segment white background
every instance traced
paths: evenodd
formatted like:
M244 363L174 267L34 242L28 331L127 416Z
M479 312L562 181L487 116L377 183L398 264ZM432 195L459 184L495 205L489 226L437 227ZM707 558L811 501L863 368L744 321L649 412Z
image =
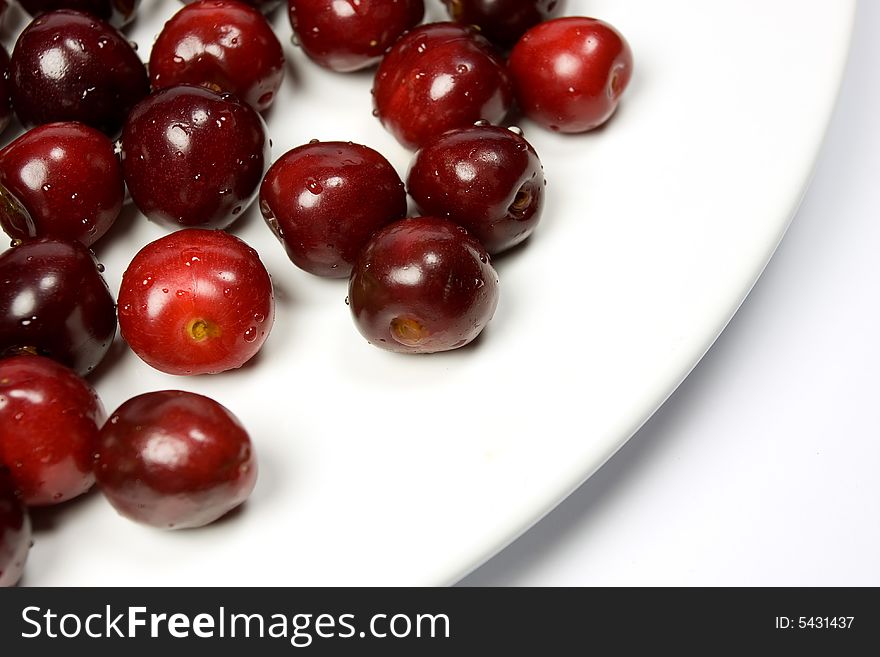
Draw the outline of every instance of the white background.
M880 38L880 2L862 0L859 6L850 59L838 104L812 182L792 226L755 288L711 350L665 405L604 467L529 532L461 582L468 585L880 585L880 127Z

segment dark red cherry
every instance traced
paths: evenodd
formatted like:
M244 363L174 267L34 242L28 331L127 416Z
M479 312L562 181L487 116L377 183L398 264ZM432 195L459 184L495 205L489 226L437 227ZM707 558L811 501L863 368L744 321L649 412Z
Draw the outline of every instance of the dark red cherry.
M407 207L405 187L391 164L380 154L371 148L349 142L314 142L292 149L273 164L262 183L260 208L267 223L281 242L292 262L310 273L331 277L347 277L363 245L378 228L405 216Z
M66 240L77 240L88 246L104 235L119 215L124 200L125 190L121 167L112 143L103 133L79 123L52 123L33 128L0 151L0 226L14 239L48 236Z
M162 528L175 529L203 526L215 520L245 501L255 486L257 475L257 463L249 436L238 420L227 408L206 396L180 391L160 391L139 395L125 402L111 415L101 431L96 470L98 484L107 498L120 514L134 521Z
M73 371L55 361L39 356L23 355L0 360L0 465L9 468L18 496L29 506L58 504L86 492L94 483L93 465L99 430L106 417L103 407L95 391Z
M274 300L271 280L257 253L240 239L218 230L186 229L168 235L145 246L134 258L123 276L119 296L119 317L121 334L135 353L152 367L170 374L194 374L215 373L239 367L255 355L266 339L274 321Z
M284 58L282 48L270 25L258 10L235 0L200 0L181 9L166 24L153 45L150 56L149 72L153 88L158 89L185 83L204 86L215 91L233 93L259 111L267 109L272 103L282 81L284 70Z
M611 26L597 19L582 17L566 17L551 20L533 27L521 38L510 54L509 65L519 106L528 117L551 130L569 133L583 132L598 127L610 118L630 80L633 64L632 53L623 36Z
M481 242L490 254L497 254L521 242L529 236L539 221L543 206L544 178L541 163L535 150L518 132L498 127L480 125L447 132L432 140L417 152L409 171L407 187L422 213L450 218L464 227Z
M364 248L353 270L349 285L349 305L357 328L372 344L391 351L414 353L429 353L459 348L476 338L493 316L498 300L498 277L484 248L461 227L445 219L430 216L397 221L377 232Z
M0 254L0 356L24 352L37 353L55 359L83 375L93 370L109 349L116 330L116 313L113 299L91 252L79 242L68 242L47 238L34 238Z
M111 135L117 134L129 110L149 92L149 83L144 65L128 41L112 26L88 14L71 10L59 10L39 15L20 35L12 52L11 63L12 98L16 114L25 126L61 121L79 121Z
M21 578L31 543L31 525L29 515L24 505L14 492L14 488L8 471L0 466L0 588L14 586Z
M417 148L446 130L468 126L481 119L495 124L504 118L512 101L512 91L505 64L489 42L469 28L452 23L435 23L416 28L398 40L384 58L376 73L373 92L375 110L383 125L407 148Z
M133 201L148 218L172 228L195 226L223 229L233 223L256 197L261 180L270 163L269 142L266 126L258 113L248 104L229 94L221 95L202 87L182 85L157 91L136 106L128 117L122 136L123 173Z
M129 23L134 17L140 0L18 0L23 8L32 16L60 9L69 9L81 11L90 14L108 22L115 27L120 27Z
M457 22L468 25L474 25L480 28L480 33L492 42L503 48L512 47L527 29L559 13L561 0L443 0L451 17Z
M420 22L424 14L424 0L288 0L289 18L297 40L307 55L321 66L340 72L350 72L371 66L379 62L385 52L405 31L414 27Z
M5 47L0 43L0 134L8 127L11 120L13 112L12 107L12 89L10 79L10 59Z

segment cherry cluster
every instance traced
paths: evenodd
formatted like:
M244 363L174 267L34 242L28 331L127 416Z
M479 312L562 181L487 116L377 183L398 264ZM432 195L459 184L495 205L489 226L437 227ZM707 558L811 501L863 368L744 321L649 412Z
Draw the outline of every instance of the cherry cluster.
M402 145L415 151L405 183L383 154L352 141L310 141L272 160L266 124L260 114L273 105L285 71L284 49L264 16L281 0L198 0L181 8L162 28L145 64L120 29L136 17L138 0L19 0L34 18L9 53L0 45L0 129L5 130L14 114L26 131L0 151L0 225L14 242L0 259L0 584L14 584L21 575L31 535L27 507L61 503L98 486L120 515L161 528L197 527L211 522L243 502L256 484L257 465L250 438L232 412L205 396L175 390L141 393L108 415L85 377L99 365L118 331L132 350L151 367L173 375L211 374L240 367L257 353L269 335L276 315L272 281L256 250L226 231L254 201L294 265L317 276L348 279L348 302L356 328L375 346L397 352L428 353L456 349L473 341L491 319L499 300L498 277L490 258L527 240L542 215L545 182L540 158L517 127L501 127L513 108L549 130L574 133L592 129L609 120L630 78L633 60L625 39L609 24L589 17L558 17L558 0L444 0L452 21L422 25L424 0L287 0L294 41L314 63L340 73L374 67L373 114ZM90 246L109 231L126 201L126 194L146 217L172 231L135 253L114 299ZM407 218L407 194L422 215Z

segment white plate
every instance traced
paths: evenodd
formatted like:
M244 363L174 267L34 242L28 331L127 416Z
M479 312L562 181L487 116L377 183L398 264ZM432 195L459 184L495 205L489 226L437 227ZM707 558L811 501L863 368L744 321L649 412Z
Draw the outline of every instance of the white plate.
M569 0L567 13L599 16L622 30L634 50L636 73L617 115L604 130L581 136L559 136L523 123L545 166L549 201L541 227L525 248L497 261L503 295L495 318L478 344L458 352L418 358L389 354L366 345L347 316L345 282L317 279L294 268L253 207L232 230L258 249L277 286L278 314L273 331L256 362L236 372L192 379L164 375L143 364L120 341L93 380L109 411L139 392L177 387L210 395L233 410L248 427L259 453L261 473L256 490L242 511L201 531L161 532L123 520L97 493L39 515L24 585L218 585L447 584L455 581L529 527L609 458L686 376L730 318L771 256L802 195L832 109L847 51L855 0L793 0L720 2L632 0ZM410 156L371 117L370 74L336 75L312 66L288 40L290 30L284 10L273 17L290 63L282 92L268 118L276 156L312 138L352 140L378 148L404 175ZM129 259L143 245L165 233L129 209L107 238L95 247L114 293ZM176 0L146 1L130 34L144 58L163 21L179 6ZM14 8L3 31L5 43L25 23L21 11ZM430 16L442 15L437 2L429 0Z

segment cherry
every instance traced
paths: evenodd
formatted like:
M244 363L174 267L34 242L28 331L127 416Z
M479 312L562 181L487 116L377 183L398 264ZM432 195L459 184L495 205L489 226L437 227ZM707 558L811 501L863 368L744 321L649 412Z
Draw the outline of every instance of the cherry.
M469 28L452 23L435 23L416 28L398 40L385 56L376 73L373 90L375 111L384 126L407 148L416 148L423 145L434 136L450 129L469 126L481 118L495 124L504 118L512 101L512 90L504 62L488 41Z
M493 256L527 239L538 223L543 207L544 178L541 163L534 149L522 136L513 130L485 125L479 125L443 133L418 151L410 168L407 184L408 189L422 213L450 218L465 227Z
M28 352L41 354L59 361L83 375L93 370L107 352L115 334L116 318L114 302L92 253L79 242L68 242L47 238L34 238L0 254L0 355Z
M78 240L88 246L103 236L120 214L125 193L121 167L112 143L103 133L79 123L55 123L39 126L27 132L0 151L0 225L12 238L21 239L36 236L48 236L66 240Z
M376 233L364 249L354 268L349 285L349 300L351 312L358 330L373 344L393 352L430 353L458 348L472 341L492 318L498 301L498 278L483 247L461 227L446 219L434 217L419 217L395 222Z
M26 508L14 493L14 488L8 471L0 467L0 587L12 587L18 582L22 575L31 542L31 525L29 516Z
M256 251L239 239L219 230L185 229L163 237L145 246L134 258L123 276L119 297L119 317L121 334L135 353L152 367L170 374L194 374L215 373L239 367L255 355L266 339L274 321L274 300L271 280Z
M12 117L12 100L11 98L12 90L9 78L10 64L10 59L5 47L0 43L0 134L8 127ZM2 11L0 11L0 16L2 16Z
M391 164L380 154L371 148L349 142L314 142L290 150L270 168L261 187L261 210L267 223L284 246L289 257L296 265L313 274L331 277L348 277L359 252L374 231L386 224L405 216L407 207L406 194L403 184Z
M108 22L115 27L121 27L129 23L134 17L140 0L18 0L23 8L32 16L60 9L69 9L81 11L90 14Z
M96 469L98 483L107 498L120 514L134 521L162 528L177 529L203 526L214 521L245 501L255 486L257 475L257 464L249 436L238 420L228 409L208 397L188 392L168 390L142 394L126 401L114 412L101 430Z
M145 67L128 41L112 26L88 14L71 10L59 10L39 15L19 36L11 57L12 98L16 114L25 126L60 121L79 121L112 135L117 133L131 107L149 92L149 84Z
M451 17L457 22L477 26L485 37L497 45L507 48L513 46L526 30L558 13L560 5L559 0L443 0Z
M424 14L424 0L288 0L289 19L297 39L306 54L314 61L324 67L340 72L349 72L372 66L379 62L387 49L406 31L414 27L421 21Z
M164 26L151 50L149 68L153 88L158 89L185 83L202 85L215 91L233 93L259 111L267 109L272 103L281 84L284 71L284 58L282 48L271 27L261 13L252 7L234 0L200 0L181 9Z
M76 373L55 361L40 356L22 355L0 360L0 466L8 466L19 497L29 506L56 504L73 498L87 491L94 483L93 464L99 430L106 417L104 408L94 390Z
M133 109L126 122L122 137L123 173L133 201L148 218L170 227L193 226L224 228L230 225L250 204L257 195L258 187L270 161L267 129L259 114L249 105L229 94L220 95L203 87L180 85L154 92Z
M551 20L531 28L514 47L509 58L509 65L519 105L528 117L551 130L572 133L583 132L597 127L609 119L614 112L631 76L633 63L631 50L622 35L611 26L597 19L582 17L565 17Z

